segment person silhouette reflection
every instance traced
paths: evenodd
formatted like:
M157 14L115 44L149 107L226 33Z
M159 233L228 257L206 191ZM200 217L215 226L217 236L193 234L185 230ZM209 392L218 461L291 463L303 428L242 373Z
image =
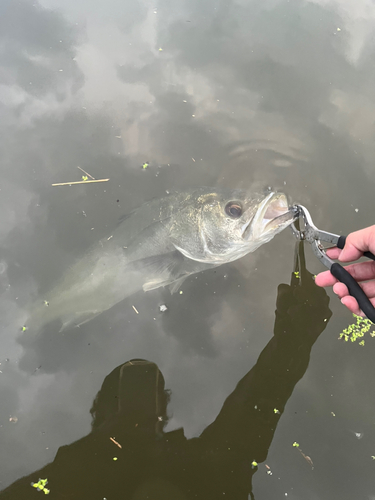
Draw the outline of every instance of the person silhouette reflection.
M252 477L257 469L256 463L265 461L279 419L296 384L306 371L312 346L325 328L332 313L328 307L329 299L324 290L316 286L310 273L306 270L302 243L300 245L290 285L280 284L278 290L274 335L260 355L256 363L227 398L216 419L199 436L188 440L181 429L168 432L163 431L167 421L167 407L170 395L165 389L164 377L156 364L146 360L131 360L115 368L105 379L91 409L93 420L90 434L71 444L60 448L53 462L28 476L21 478L0 493L0 499L27 499L35 497L38 479L47 479L51 497L58 499L94 499L165 500L216 499L245 500L252 497ZM46 493L41 485L39 495Z

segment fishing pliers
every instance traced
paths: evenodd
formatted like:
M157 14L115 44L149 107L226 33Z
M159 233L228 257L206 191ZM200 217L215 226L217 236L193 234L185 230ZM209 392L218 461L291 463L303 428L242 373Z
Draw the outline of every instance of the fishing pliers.
M300 240L305 240L311 244L314 254L330 271L335 278L346 285L350 295L356 299L360 308L368 318L375 323L375 309L371 302L357 282L345 268L338 263L329 258L326 253L321 241L326 242L341 249L345 247L346 237L320 230L315 226L308 210L303 205L295 205L292 207L295 211L295 219L291 226L293 234ZM375 255L370 252L364 252L364 256L375 261ZM300 223L302 218L303 228L301 229L296 227L297 219Z

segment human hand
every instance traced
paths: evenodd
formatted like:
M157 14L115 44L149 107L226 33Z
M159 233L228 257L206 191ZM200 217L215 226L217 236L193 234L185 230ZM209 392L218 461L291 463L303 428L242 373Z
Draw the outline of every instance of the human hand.
M349 234L346 239L345 248L341 250L336 247L327 250L327 255L332 259L337 259L343 262L349 262L357 260L362 256L364 252L369 251L375 254L375 225ZM375 305L375 261L367 261L346 266L345 268L360 285L374 307ZM359 308L357 300L349 294L347 286L336 279L328 270L317 275L315 281L317 285L322 287L333 286L334 293L337 294L343 304L353 313L359 315L364 316L363 312Z

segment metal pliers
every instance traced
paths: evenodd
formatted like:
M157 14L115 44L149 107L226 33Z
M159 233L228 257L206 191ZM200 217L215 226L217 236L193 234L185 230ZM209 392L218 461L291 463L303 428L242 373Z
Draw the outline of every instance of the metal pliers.
M357 282L345 268L338 263L329 258L326 253L321 241L324 241L343 250L346 240L346 236L341 236L328 232L319 230L314 224L308 210L303 205L295 205L292 207L295 211L295 219L291 226L293 233L297 239L308 241L311 245L314 253L318 259L322 262L324 266L328 268L334 277L347 286L350 295L356 299L360 308L368 318L375 323L375 309ZM364 256L375 261L375 255L370 252L365 252ZM303 223L303 229L297 228L296 225L297 220L301 221L301 218Z

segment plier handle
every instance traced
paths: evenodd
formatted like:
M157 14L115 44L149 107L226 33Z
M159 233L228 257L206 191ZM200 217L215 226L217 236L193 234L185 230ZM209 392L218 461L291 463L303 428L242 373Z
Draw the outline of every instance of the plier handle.
M356 299L360 308L368 318L375 323L375 309L366 295L358 283L345 268L338 263L329 258L326 253L321 241L324 241L343 250L346 240L346 236L342 236L320 230L315 226L308 210L303 205L294 205L293 208L296 213L295 219L291 226L293 234L300 240L306 240L311 244L313 252L323 265L328 268L334 277L347 286L350 295ZM364 256L375 261L375 255L370 252L365 252ZM303 225L303 229L297 229L295 222L302 219Z

